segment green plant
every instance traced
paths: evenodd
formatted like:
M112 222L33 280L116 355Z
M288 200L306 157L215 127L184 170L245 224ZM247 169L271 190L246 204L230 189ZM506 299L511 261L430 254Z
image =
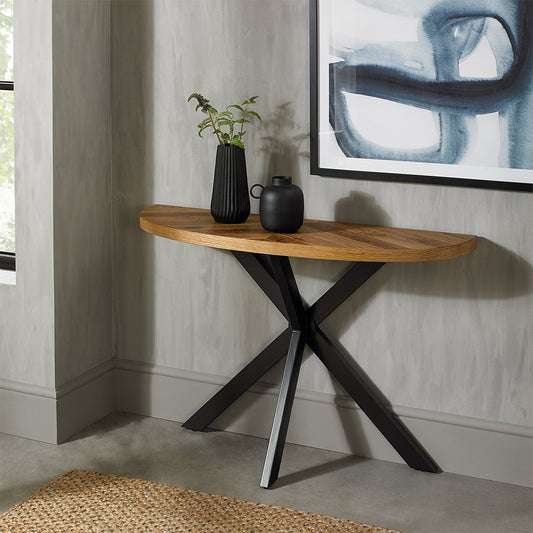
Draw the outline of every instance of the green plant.
M198 93L192 93L187 100L196 99L198 103L196 107L196 111L200 110L208 116L198 124L198 135L202 138L202 134L205 130L212 129L212 133L216 135L220 145L234 145L244 149L243 137L247 133L244 129L244 124L253 122L249 119L254 117L260 121L262 120L258 113L249 109L249 105L254 105L258 96L253 96L248 98L240 105L235 104L227 106L224 111L218 112L209 102L205 97Z

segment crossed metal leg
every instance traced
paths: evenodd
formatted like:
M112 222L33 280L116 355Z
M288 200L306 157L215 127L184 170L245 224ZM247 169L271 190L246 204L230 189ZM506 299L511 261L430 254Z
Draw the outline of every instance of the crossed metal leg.
M182 425L186 428L199 431L203 430L280 360L287 354L283 376L260 485L265 488L270 487L278 477L280 465L304 349L306 343L411 468L431 472L441 472L437 465L398 417L392 411L388 403L367 378L344 354L339 351L319 327L320 323L377 271L384 263L357 262L323 295L311 307L305 308L288 258L281 256L268 256L243 252L231 252L288 321L289 327L273 341Z

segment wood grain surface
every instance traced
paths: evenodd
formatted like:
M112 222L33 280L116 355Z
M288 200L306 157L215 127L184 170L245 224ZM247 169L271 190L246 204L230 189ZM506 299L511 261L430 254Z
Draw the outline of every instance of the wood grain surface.
M222 249L294 257L348 261L389 262L418 262L448 259L468 254L476 248L477 236L450 233L355 224L306 219L298 232L291 234L270 233L262 228L258 215L251 215L244 224L219 224L212 219L209 210L176 206L154 205L142 211L140 217L140 226L146 232L177 241Z

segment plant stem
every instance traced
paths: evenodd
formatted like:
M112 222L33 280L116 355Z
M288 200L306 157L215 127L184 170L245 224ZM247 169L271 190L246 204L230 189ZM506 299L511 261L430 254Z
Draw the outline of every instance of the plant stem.
M243 139L242 138L244 125L244 121L242 124L241 122L241 126L239 134L239 140ZM246 117L248 109L249 104L246 104L242 118L244 119Z
M212 124L213 130L217 137L220 145L224 144L221 139L219 134L217 131L216 124L213 117L211 110L209 109L208 111L210 119Z

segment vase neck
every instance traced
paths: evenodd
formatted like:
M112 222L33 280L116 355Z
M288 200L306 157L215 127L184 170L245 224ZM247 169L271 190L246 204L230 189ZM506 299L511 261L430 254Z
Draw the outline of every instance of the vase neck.
M272 184L275 186L288 186L292 184L292 177L290 176L276 176L272 177Z

